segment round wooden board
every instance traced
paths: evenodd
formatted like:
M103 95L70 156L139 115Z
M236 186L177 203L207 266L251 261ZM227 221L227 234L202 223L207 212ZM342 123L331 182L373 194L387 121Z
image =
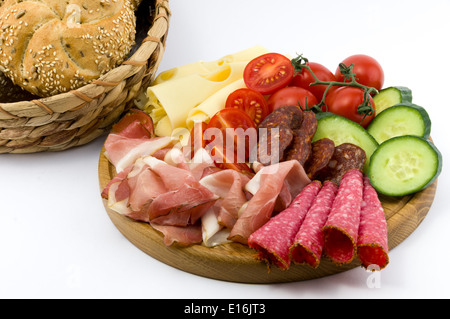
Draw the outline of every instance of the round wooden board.
M350 264L338 266L323 257L318 269L313 269L308 266L298 265L291 265L290 270L284 271L272 266L269 273L266 263L254 259L255 251L241 244L233 243L210 248L200 245L194 245L189 247L167 246L163 243L163 235L152 228L149 224L135 221L108 209L107 201L103 199L104 206L111 220L121 233L133 244L147 254L164 263L184 271L201 276L225 281L247 283L274 283L300 281L318 278L342 272L360 266L357 258ZM437 185L437 181L426 189L413 195L397 198L380 196L385 211L388 227L388 233L389 249L391 250L407 238L420 224L426 216L434 199ZM104 155L104 148L99 158L99 174L100 190L102 190L115 175L115 169Z

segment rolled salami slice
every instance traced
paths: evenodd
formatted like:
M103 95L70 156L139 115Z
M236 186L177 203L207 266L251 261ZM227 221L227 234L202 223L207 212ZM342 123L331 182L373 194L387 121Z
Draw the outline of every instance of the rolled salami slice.
M385 217L385 213L376 191L370 183L369 179L366 175L364 178L363 201L361 207L361 218L359 230L358 245L358 255L363 267L373 270L380 270L386 267L389 262L388 252L389 250L388 246L387 223Z
M306 216L294 240L294 242L290 249L291 260L297 264L306 264L316 269L319 265L322 253L324 242L324 238L322 229L327 220L339 187L335 183L327 181L323 185Z
M290 261L289 250L298 231L306 215L321 187L320 181L313 181L304 188L292 202L289 207L272 218L265 224L251 235L248 240L249 247L258 250L258 258L270 264L274 264L284 270L288 269L290 265Z
M350 169L342 178L338 192L333 204L329 217L323 229L324 235L324 252L332 261L338 264L346 264L351 262L357 254L356 244L357 244L360 219L361 206L363 193L363 180L362 171L355 169Z

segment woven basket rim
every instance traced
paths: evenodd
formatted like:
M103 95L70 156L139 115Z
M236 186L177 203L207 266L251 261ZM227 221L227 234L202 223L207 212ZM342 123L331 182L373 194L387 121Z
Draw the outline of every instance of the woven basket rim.
M75 110L90 102L103 93L112 89L121 83L125 79L140 71L142 67L146 67L149 58L159 45L160 50L164 50L163 38L167 33L171 13L168 0L154 0L154 13L153 20L147 35L133 55L117 67L90 83L77 89L62 93L53 96L40 98L28 101L20 101L9 103L0 103L0 120L17 119L22 118L21 113L27 113L26 118L52 115L54 112L61 113ZM163 58L161 53L159 59ZM59 102L63 102L61 106Z

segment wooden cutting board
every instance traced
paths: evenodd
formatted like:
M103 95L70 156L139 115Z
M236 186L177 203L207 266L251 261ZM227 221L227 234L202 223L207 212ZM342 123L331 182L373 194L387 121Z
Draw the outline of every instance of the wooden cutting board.
M358 260L343 266L338 266L323 257L318 269L313 269L308 266L298 265L291 265L290 270L284 271L272 266L269 273L266 263L258 261L254 258L255 251L241 244L233 243L210 248L199 245L195 245L188 247L167 247L163 242L163 236L146 223L138 222L108 209L106 200L103 199L104 206L111 220L121 233L134 245L152 257L166 264L187 272L201 276L226 281L246 283L273 283L299 281L318 278L342 272L359 266ZM437 181L426 189L413 195L397 198L380 196L387 218L389 249L391 250L407 238L420 224L426 216L433 202L437 185ZM107 184L116 174L115 169L104 155L104 148L99 159L99 172L100 192Z

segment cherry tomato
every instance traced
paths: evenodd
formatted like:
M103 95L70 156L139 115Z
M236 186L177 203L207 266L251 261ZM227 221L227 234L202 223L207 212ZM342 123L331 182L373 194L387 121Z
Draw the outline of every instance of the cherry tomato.
M215 158L220 158L220 160L215 162L215 166L222 169L232 169L248 175L250 176L255 175L251 169L245 162L241 162L237 160L236 152L231 152L231 157L229 156L230 152L227 152L227 149L216 144L212 149L212 153L214 153Z
M358 107L363 103L364 99L364 91L358 88L350 87L341 87L328 94L325 100L325 103L329 112L343 116L361 125L366 128L375 116L375 111L370 115L365 116L358 113ZM375 107L372 97L368 97L370 98L370 102L373 108Z
M300 106L304 111L308 105L309 108L318 104L316 97L309 91L303 88L299 87L287 87L278 91L271 95L268 101L269 112L272 112L279 107L291 105Z
M316 85L310 86L310 84L316 82L315 78L311 74L311 72L307 69L303 69L302 72L295 75L291 83L292 87L293 86L301 87L310 91L316 97L317 101L321 101L323 97L324 92L328 85ZM321 64L313 62L309 62L305 64L307 64L319 80L329 82L336 81L335 75L327 68Z
M226 103L225 108L235 108L240 109L246 112L252 119L255 123L256 127L268 114L268 108L266 100L262 94L256 91L247 88L243 88L235 91L230 94L227 99Z
M232 108L226 108L217 112L210 120L204 133L204 137L207 141L207 148L211 149L215 146L221 146L224 148L233 149L239 157L238 161L242 163L248 158L249 154L250 144L255 143L256 139L256 127L253 121L247 113L240 109ZM234 141L231 145L230 141Z
M378 90L382 89L384 82L384 72L380 64L373 58L369 56L360 54L351 56L342 61L347 67L354 63L353 72L356 75L355 80L359 83L369 87L372 87ZM335 76L338 81L344 82L345 77L341 74L339 66L335 72Z
M136 109L130 109L117 123L113 125L111 130L113 133L117 133L126 136L130 138L150 138L154 136L154 127L153 122L150 116L146 113L140 110Z
M294 73L294 68L289 59L281 54L275 53L268 53L256 58L249 62L244 71L244 81L247 87L259 92L264 95L271 94L280 89L288 85L292 80Z

